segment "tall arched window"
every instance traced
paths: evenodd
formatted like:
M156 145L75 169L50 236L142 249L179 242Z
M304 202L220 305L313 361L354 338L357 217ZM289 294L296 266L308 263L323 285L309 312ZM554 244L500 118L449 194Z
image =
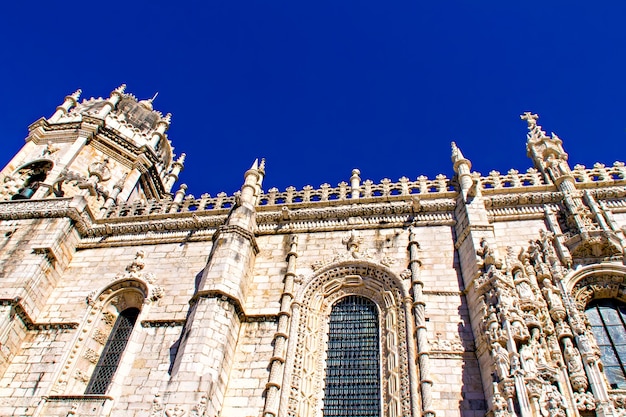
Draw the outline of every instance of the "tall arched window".
M105 394L118 367L121 356L125 349L131 334L139 313L139 309L132 307L122 311L117 318L87 387L84 394Z
M601 356L604 367L604 371L611 388L616 389L626 389L626 305L610 299L602 299L590 303L586 311L594 335L601 352Z
M373 302L363 297L352 295L342 299L334 305L330 316L323 407L323 416L346 417L350 416L369 417L380 417L381 407L379 326L377 307Z

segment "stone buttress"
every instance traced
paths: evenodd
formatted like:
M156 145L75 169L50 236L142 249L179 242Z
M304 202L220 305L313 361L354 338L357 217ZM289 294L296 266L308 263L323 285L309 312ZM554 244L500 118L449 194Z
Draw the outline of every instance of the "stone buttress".
M196 292L190 302L190 308L172 370L172 375L165 388L164 400L170 403L180 404L195 404L203 396L208 398L207 413L213 415L221 410L236 347L243 314L243 307L258 250L255 238L256 224L255 204L261 189L264 172L264 163L256 161L245 174L245 180L236 204L230 213L224 225L220 227L213 237L213 246L206 266L197 284Z

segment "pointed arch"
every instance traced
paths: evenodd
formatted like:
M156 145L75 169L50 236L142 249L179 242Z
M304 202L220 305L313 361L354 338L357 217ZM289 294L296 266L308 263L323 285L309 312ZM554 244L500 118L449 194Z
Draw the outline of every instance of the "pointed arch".
M285 387L279 415L293 417L323 416L326 365L329 340L329 323L334 304L347 297L355 296L372 303L379 313L376 318L379 331L380 373L380 398L381 416L394 417L411 414L410 382L407 355L408 343L415 343L410 336L413 324L410 309L405 302L408 296L408 291L402 280L386 267L366 261L356 260L340 262L324 267L307 279L295 296L292 313L292 324L285 373Z

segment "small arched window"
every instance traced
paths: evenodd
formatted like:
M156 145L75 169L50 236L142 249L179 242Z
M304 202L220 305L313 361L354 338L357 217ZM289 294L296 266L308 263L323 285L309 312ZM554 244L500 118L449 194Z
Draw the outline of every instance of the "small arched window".
M370 417L379 417L381 410L379 323L377 307L373 302L363 297L352 295L342 299L333 306L330 316L325 381L323 416L328 417L332 416L343 417L351 416Z
M120 362L121 356L125 349L139 314L139 309L132 307L122 311L117 318L101 355L86 389L85 394L105 394L111 382Z
M599 348L601 352L601 356L604 367L604 371L611 388L616 389L626 389L626 305L609 299L604 299L591 302L586 310L586 314L590 323Z

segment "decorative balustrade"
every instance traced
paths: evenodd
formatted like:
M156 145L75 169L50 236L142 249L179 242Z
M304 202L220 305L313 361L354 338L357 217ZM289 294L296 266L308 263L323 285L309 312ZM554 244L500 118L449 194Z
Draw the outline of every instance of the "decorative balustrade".
M573 168L572 173L577 183L592 183L618 181L626 179L626 167L624 162L615 161L612 167L607 167L603 164L599 163L595 163L593 167L589 169L584 166L579 164Z
M541 174L536 168L530 168L524 173L519 173L519 171L514 169L509 170L505 176L496 171L491 171L488 176L478 176L481 174L475 173L475 179L478 178L480 186L482 190L501 189L505 189L521 187L541 186L545 184Z
M439 174L434 181L424 176L418 177L416 181L411 181L405 177L400 178L398 182L393 182L389 179L384 179L376 185L372 180L367 180L354 189L348 183L342 182L335 188L326 183L321 185L319 189L314 189L310 186L306 186L301 190L297 190L293 187L288 187L283 193L274 187L266 193L261 195L259 201L259 206L268 206L288 204L342 201L365 199L390 198L394 196L407 196L411 195L445 193L455 192L455 187L445 175Z
M393 182L389 179L384 179L376 185L372 180L367 180L354 189L347 182L342 182L336 187L332 187L328 184L322 184L317 190L308 185L299 190L294 187L289 187L284 191L273 188L259 197L259 206L270 206L338 202L354 200L365 200L370 201L380 199L387 200L394 197L429 194L433 195L455 193L455 188L450 179L443 175L438 175L433 181L424 176L420 176L414 182L403 176L398 182ZM107 209L103 217L108 218L160 215L173 213L196 212L229 209L235 204L237 195L229 196L225 193L220 193L213 197L205 193L198 200L191 195L186 196L179 202L172 198L160 200L137 201L115 205Z
M454 194L457 189L456 183L441 173L432 180L422 175L413 181L405 177L400 178L396 183L384 178L379 184L369 180L359 182L354 188L344 181L333 187L326 183L316 189L308 185L299 190L294 187L287 187L283 192L274 187L259 196L258 205L265 207L287 205L344 202L359 200L368 201L401 199L407 196L421 196L430 195L434 197ZM104 217L109 218L141 216L176 213L213 211L230 209L236 202L237 195L230 196L222 192L213 197L206 193L196 199L192 194L180 199L153 200L146 202L138 201L113 206L106 211ZM542 175L536 168L529 168L524 174L512 168L504 176L497 171L491 171L488 176L482 176L478 173L472 174L480 189L486 192L500 190L506 191L515 188L547 186ZM626 168L623 162L616 162L611 168L598 163L590 170L581 165L576 165L572 173L577 183L626 181Z
M230 209L235 203L237 196L229 196L222 192L213 197L208 194L203 194L200 198L196 199L193 195L187 195L180 203L170 198L161 200L150 200L146 202L138 200L133 202L116 205L108 209L105 213L104 218L130 217L139 216L145 216L174 213L217 210L222 209Z

